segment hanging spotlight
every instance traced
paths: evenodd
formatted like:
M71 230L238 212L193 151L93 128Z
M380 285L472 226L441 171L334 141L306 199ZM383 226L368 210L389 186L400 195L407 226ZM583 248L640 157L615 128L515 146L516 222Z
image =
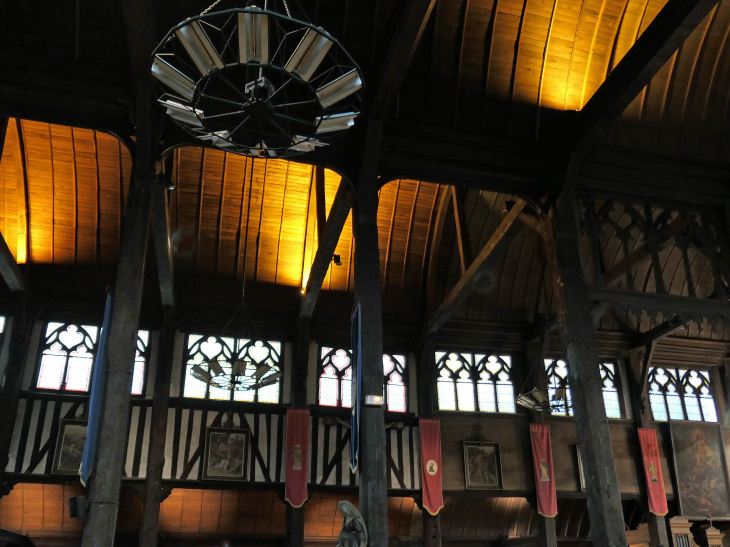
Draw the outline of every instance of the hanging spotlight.
M240 62L245 63L257 62L261 64L268 64L269 60L269 53L268 16L265 14L238 12L238 19L239 45L239 56Z
M312 28L309 28L294 52L285 68L289 72L299 75L305 82L309 80L314 72L322 61L327 52L332 45L332 41Z
M225 373L224 372L224 371L220 364L217 360L210 360L212 361L208 361L209 369L212 371L214 376L219 376Z
M206 383L210 384L213 378L211 374L198 365L193 366L191 371L191 375L200 380Z
M198 21L192 21L189 25L184 26L176 31L176 35L195 64L202 76L207 76L212 70L225 68L223 63L214 47L211 43Z
M358 90L362 87L362 80L358 71L353 70L342 76L336 80L317 90L317 95L324 109L339 101L347 97Z
M359 113L364 85L361 71L355 62L334 37L325 30L293 16L285 0L266 0L265 8L251 6L214 12L207 10L182 22L170 30L152 54L150 72L160 89L158 100L172 120L191 135L206 145L247 156L272 158L311 152L329 144L340 134L353 126Z
M195 84L192 80L163 60L159 57L154 57L152 64L151 72L153 76L170 89L189 101L192 101L195 89Z
M326 133L348 129L354 125L354 121L358 114L350 112L351 113L338 114L323 118L318 118L319 125L316 133L319 134Z

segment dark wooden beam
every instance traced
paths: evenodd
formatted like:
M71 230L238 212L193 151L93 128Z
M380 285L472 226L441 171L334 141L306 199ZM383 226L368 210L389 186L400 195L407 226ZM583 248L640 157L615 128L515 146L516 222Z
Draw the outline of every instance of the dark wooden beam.
M8 345L8 352L4 375L0 375L0 416L4 417L0 422L0 497L10 492L12 485L6 481L5 474L15 421L11 418L16 416L21 387L21 383L33 324L33 319L29 310L29 300L27 292L13 294L12 313L12 322L4 343Z
M570 150L601 123L607 123L622 113L634 99L651 81L655 74L659 71L718 2L718 0L669 0L661 10L577 115L567 143Z
M369 395L383 395L383 372L382 365L383 343L382 303L379 240L377 220L378 198L379 189L377 171L382 126L379 122L370 120L357 184L358 200L353 209L353 224L356 241L355 254L355 289L361 312L360 336L361 390L363 399ZM359 462L360 482L359 489L360 510L368 526L370 545L384 546L388 544L388 515L385 441L384 407L363 405L361 409L360 420L360 453Z
M452 199L454 206L454 212L456 228L457 242L459 253L461 270L462 274L466 272L472 262L471 246L468 231L468 224L465 217L464 207L464 203L466 195L466 190L452 186Z
M657 236L657 242L658 250L674 241L674 238L680 235L687 229L687 225L685 221L681 219L677 219L668 225L668 229ZM603 274L603 284L608 288L614 287L627 277L628 273L627 264L623 261L610 268L610 269ZM643 243L631 251L628 259L632 273L642 265L652 258L652 249L648 244Z
M24 292L27 288L23 275L3 236L0 234L0 274L12 292Z
M3 151L5 143L7 133L9 118L6 116L0 116L0 158L2 158Z
M433 300L436 286L436 272L444 226L452 196L449 186L443 190L434 222L429 254L428 259L428 264L426 276L426 289L425 296L427 305L426 308L429 314L432 313Z
M339 186L329 213L323 238L319 243L315 257L311 267L305 291L301 302L299 316L300 320L311 318L324 280L332 261L332 257L335 250L345 223L352 207L354 199L349 183L343 178Z
M163 307L175 308L174 269L173 255L170 237L169 206L167 198L167 189L159 184L155 184L152 191L151 221L154 247L158 272L161 300Z
M518 200L502 221L465 273L429 320L423 335L435 333L457 310L479 284L483 275L493 263L497 251L510 243L517 231L513 227L518 216L526 204L523 200Z
M163 497L162 482L162 476L165 460L164 454L165 450L171 374L175 342L175 309L166 305L163 309L163 318L159 336L159 344L158 349L150 430L150 442L147 465L142 525L139 542L139 547L157 547L160 506Z
M648 312L670 312L682 316L688 316L692 318L701 318L730 317L730 302L704 298L695 298L634 291L628 291L599 287L588 287L588 296L591 301L598 302L606 302L632 310L644 310Z
M95 467L92 472L88 494L89 510L82 534L82 547L95 547L101 545L114 545L125 448L127 443L128 420L131 400L131 373L135 357L135 345L141 308L145 260L147 248L152 191L157 153L154 95L149 82L139 81L136 104L137 138L128 198L122 226L119 258L108 337L108 359Z
M638 348L646 346L651 342L655 342L669 335L686 324L686 321L676 316L669 319L640 335L634 347Z
M407 72L429 18L433 10L436 0L409 0L405 4L392 36L372 97L372 102L370 106L370 115L373 119L382 120L387 116L390 106L395 99L402 82Z
M586 490L588 513L591 524L591 535L595 547L609 547L627 544L623 514L608 425L602 395L602 381L600 376L598 350L589 309L589 291L586 285L579 250L578 207L575 191L582 160L579 155L574 155L565 174L563 190L549 218L543 223L546 252L551 267L552 281L558 312L561 342L571 370L571 391L577 437L581 451L581 457L586 473Z
M49 62L34 58L30 59L11 54L0 54L0 115L62 125L101 130L125 137L133 133L130 113L132 109L133 97L128 79L112 77L88 70L80 69L78 63Z
M314 167L315 183L315 199L317 226L318 245L321 245L325 239L326 229L326 214L327 216L325 197L325 178L324 167L316 166Z
M17 240L16 255L18 263L24 263L28 261L29 257L29 222L28 199L28 186L25 149L21 121L16 118L9 121L9 126L12 137L13 154L15 170L17 213Z

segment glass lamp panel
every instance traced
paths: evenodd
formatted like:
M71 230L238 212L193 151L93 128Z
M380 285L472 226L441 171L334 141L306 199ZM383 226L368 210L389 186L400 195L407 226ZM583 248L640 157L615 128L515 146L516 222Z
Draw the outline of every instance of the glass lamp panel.
M495 387L494 383L490 381L480 380L477 384L477 388L479 403L479 410L482 412L496 412L497 410L495 395Z
M319 384L319 405L336 407L338 403L338 386L339 382L332 367L327 366L320 377Z
M90 375L93 363L92 356L88 353L72 352L68 360L68 363L65 382L65 389L69 391L75 391L84 392L88 390L89 386Z
M469 379L465 379L461 378L457 380L457 391L458 409L462 411L476 411L474 396L474 383Z
M687 416L687 420L692 421L702 421L702 416L698 399L695 395L685 395L684 399Z
M718 421L715 403L711 396L700 396L700 402L704 419L704 421L709 422L716 422Z
M131 391L132 395L141 395L142 393L144 380L145 360L141 357L137 357L135 361L132 382L132 386Z
M677 393L671 392L666 394L666 403L669 411L669 415L672 420L684 420L685 418L680 397Z
M405 386L401 383L388 383L387 388L387 409L391 412L406 412L406 393Z
M650 407L655 421L668 421L668 416L665 403L664 397L662 393L656 392L650 392L649 397Z
M516 412L514 392L513 386L511 382L497 382L497 392L498 412L513 413Z
M612 389L606 389L604 388L603 392L604 406L605 404L606 416L609 418L613 418L620 419L621 417L620 407L618 395L617 391Z
M456 410L455 387L453 381L447 378L440 377L437 382L437 387L439 410Z
M44 353L41 359L40 368L38 378L37 387L43 389L48 389L59 390L62 383L66 360L66 356L64 352L52 352L45 350L49 353Z
M200 380L192 376L191 372L194 364L188 364L186 368L184 391L184 397L204 399L207 391L207 384Z

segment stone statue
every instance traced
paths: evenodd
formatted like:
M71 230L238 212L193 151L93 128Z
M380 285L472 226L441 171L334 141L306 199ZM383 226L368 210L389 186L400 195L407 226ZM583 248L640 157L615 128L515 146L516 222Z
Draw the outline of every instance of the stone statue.
M365 522L359 511L355 508L353 504L347 501L342 501L338 504L338 508L344 518L340 534L339 534L337 547L367 547L368 541L368 536Z

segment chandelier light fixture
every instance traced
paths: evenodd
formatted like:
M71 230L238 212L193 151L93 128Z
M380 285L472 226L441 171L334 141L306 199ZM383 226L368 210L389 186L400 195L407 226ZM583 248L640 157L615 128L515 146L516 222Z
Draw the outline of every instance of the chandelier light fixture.
M160 88L158 100L172 120L190 134L205 143L223 150L256 157L280 157L309 152L327 145L340 134L353 126L360 111L363 78L359 67L338 41L325 30L292 16L286 0L258 0L243 7L210 12L219 0L201 14L186 20L170 30L152 54L150 72Z

